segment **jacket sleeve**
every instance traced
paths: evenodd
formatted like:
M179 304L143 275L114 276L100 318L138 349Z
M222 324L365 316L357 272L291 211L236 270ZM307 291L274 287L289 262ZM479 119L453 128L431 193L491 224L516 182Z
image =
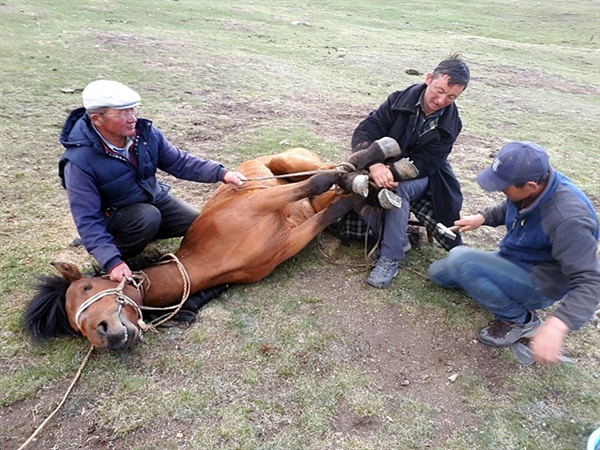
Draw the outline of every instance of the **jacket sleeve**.
M392 93L377 109L372 111L364 120L359 123L353 134L351 142L351 148L355 151L365 148L374 141L385 136L386 136L395 120L395 116L392 112L392 105L398 93Z
M598 242L594 235L598 224L587 214L574 214L566 217L549 232L549 236L552 243L552 257L558 262L561 272L568 280L569 286L568 293L552 314L563 321L571 330L577 330L591 318L598 306L600 290L600 263L597 256Z
M109 270L122 261L120 252L113 242L112 237L106 228L102 214L102 204L100 194L94 180L73 164L67 162L64 171L64 179L71 211L77 230L85 248L96 260L102 269Z
M478 212L483 215L485 220L483 225L494 227L500 226L505 224L506 218L506 212L508 204L508 200L506 199L501 202L495 205L487 207Z
M192 155L188 152L180 149L171 144L157 128L152 127L152 131L158 144L158 168L178 178L192 181L208 183L215 183L223 180L226 171L225 167L221 164L211 160L206 160Z

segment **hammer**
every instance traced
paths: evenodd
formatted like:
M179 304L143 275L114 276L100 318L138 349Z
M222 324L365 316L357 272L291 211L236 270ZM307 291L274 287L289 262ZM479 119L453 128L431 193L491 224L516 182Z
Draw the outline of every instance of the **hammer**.
M461 227L459 226L446 227L441 223L437 223L436 226L436 230L441 233L445 235L448 238L454 240L456 239L456 235L455 232Z

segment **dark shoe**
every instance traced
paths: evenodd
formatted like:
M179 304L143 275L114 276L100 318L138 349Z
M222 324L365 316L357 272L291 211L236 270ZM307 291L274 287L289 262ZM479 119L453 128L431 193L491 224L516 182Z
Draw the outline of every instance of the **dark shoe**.
M82 239L79 237L77 237L73 239L70 245L70 246L75 247L79 247L83 246Z
M532 337L543 322L534 312L530 312L532 318L524 324L517 324L510 322L506 322L499 320L491 321L489 326L484 328L477 333L478 340L484 344L496 347L501 347L510 346L520 339Z
M367 280L367 283L372 286L378 288L388 288L392 280L398 275L398 261L381 256L372 270Z

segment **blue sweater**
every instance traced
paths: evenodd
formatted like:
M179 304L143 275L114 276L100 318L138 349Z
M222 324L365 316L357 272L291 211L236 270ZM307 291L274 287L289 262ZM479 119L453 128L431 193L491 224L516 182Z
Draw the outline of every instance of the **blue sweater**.
M193 181L214 183L222 180L226 170L221 164L210 160L203 160L173 146L149 120L139 118L136 125L138 134L136 148L137 162L135 166L122 156L105 151L99 136L92 126L83 107L71 112L65 123L60 136L60 141L66 150L59 161L59 174L63 185L67 190L70 207L77 229L87 251L94 256L100 266L108 270L122 261L121 255L106 228L103 212L110 207L120 207L142 202L153 204L159 202L169 195L169 186L158 181L156 177L157 168L179 178Z
M486 225L495 226L505 224L507 232L500 244L499 254L531 272L540 289L548 296L557 300L566 295L564 300L553 313L573 330L578 329L591 318L600 300L600 263L597 256L599 231L598 219L592 204L582 191L574 185L572 181L560 172L551 169L551 175L547 185L540 196L528 207L520 210L508 200L482 211Z

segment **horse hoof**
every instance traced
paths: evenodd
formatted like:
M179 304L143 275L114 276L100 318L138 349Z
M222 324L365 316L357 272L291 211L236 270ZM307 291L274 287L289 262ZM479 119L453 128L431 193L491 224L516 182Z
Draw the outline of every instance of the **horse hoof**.
M387 189L382 189L377 195L379 203L383 209L391 209L400 208L402 205L402 198L397 195L393 192Z
M369 176L365 174L359 174L355 172L351 172L343 175L338 181L338 186L347 192L351 192L359 195L365 198L368 196L369 190Z
M357 175L352 181L352 192L366 198L368 196L369 188L369 179L368 175Z
M376 141L378 144L386 159L389 158L398 156L401 154L401 150L397 141L390 137L384 137Z

